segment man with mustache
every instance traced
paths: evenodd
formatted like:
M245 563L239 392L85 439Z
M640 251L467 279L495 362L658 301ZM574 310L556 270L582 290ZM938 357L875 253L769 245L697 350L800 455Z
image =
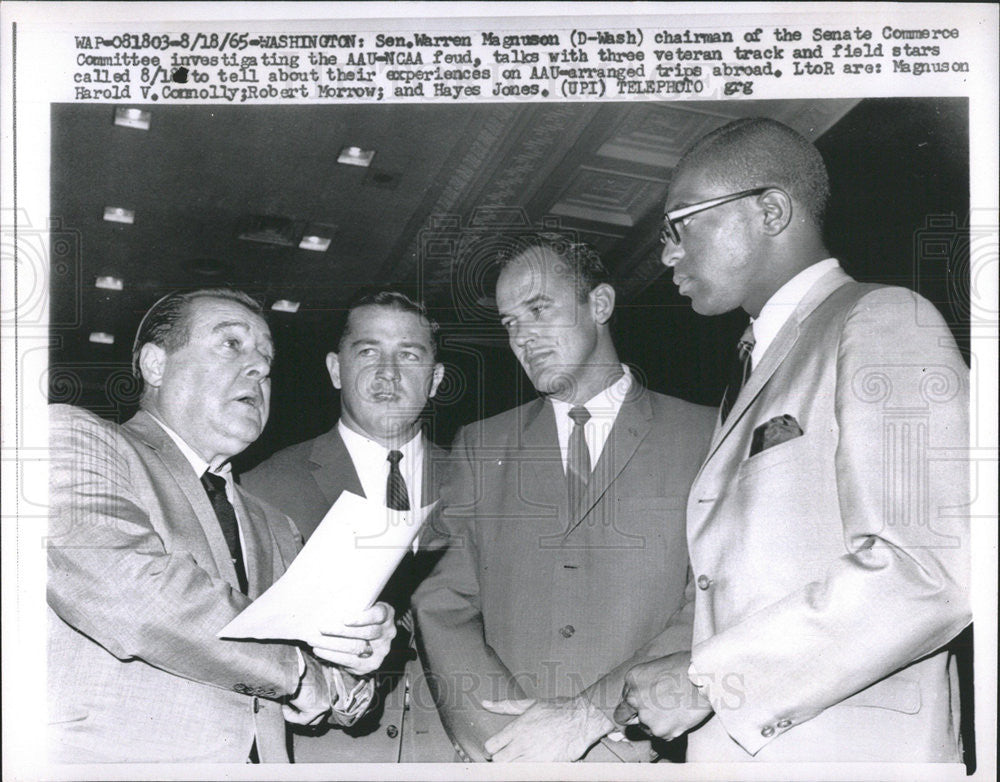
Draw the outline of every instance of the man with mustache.
M242 477L242 485L291 516L307 539L343 491L349 491L392 507L421 507L437 499L433 467L444 455L421 431L421 415L443 379L444 367L437 359L437 324L430 319L424 306L399 291L383 290L363 296L350 305L337 349L326 356L326 365L334 388L340 391L340 419L333 429L313 439L282 450ZM407 686L424 687L423 677L410 645L412 626L408 607L412 592L426 568L424 555L408 554L381 596L394 607L402 623L392 652L378 675L378 696L384 709L373 708L369 716L351 728L330 730L320 734L300 732L294 737L296 762L395 762L401 759L425 759L441 729L433 710L415 710L403 717Z
M143 387L139 413L121 427L65 404L50 406L51 522L48 544L48 637L49 739L52 759L58 762L288 762L284 721L315 725L330 718L344 725L355 721L371 702L373 686L368 675L381 664L394 633L392 608L381 603L352 617L340 617L332 604L330 620L302 644L219 639L215 635L281 575L302 544L290 520L236 487L228 463L259 436L268 418L273 343L259 303L239 291L216 289L171 294L159 300L144 317L134 343L133 368Z
M687 507L688 543L696 586L680 623L694 622L693 647L631 670L618 719L634 714L657 736L671 738L689 730L689 761L962 761L956 662L946 644L969 623L968 373L948 328L932 303L904 288L856 283L829 254L821 232L830 183L819 150L793 130L770 119L742 119L724 126L697 142L678 164L670 184L663 229L663 261L697 313L715 316L741 307L752 318L739 347L738 373L726 392L709 454L693 485Z
M497 305L511 348L541 398L462 429L454 441L451 472L442 490L443 513L434 521L435 542L447 551L414 597L419 634L442 719L463 758L496 761L651 760L649 744L607 736L616 727L610 719L627 669L637 662L686 646L690 629L663 636L669 617L683 605L687 568L683 510L690 483L705 452L712 425L713 411L649 391L619 359L609 328L616 297L602 262L590 248L558 235L540 235L517 247L504 262L496 286Z

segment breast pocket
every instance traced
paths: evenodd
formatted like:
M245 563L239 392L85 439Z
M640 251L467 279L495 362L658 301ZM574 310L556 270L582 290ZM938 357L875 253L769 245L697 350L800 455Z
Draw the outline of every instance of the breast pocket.
M807 459L816 445L808 435L803 435L767 449L743 461L738 467L738 479L742 480L752 475L790 461Z

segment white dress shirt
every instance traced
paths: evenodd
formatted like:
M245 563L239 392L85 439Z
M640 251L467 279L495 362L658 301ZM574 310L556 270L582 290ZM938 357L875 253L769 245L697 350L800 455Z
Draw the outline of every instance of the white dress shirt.
M385 505L387 483L390 467L388 456L390 450L398 450L403 454L399 464L400 471L406 483L410 507L415 509L422 507L422 491L425 444L423 436L419 430L410 440L394 449L389 449L349 428L341 419L338 423L338 431L349 454L367 498Z
M828 272L840 266L836 258L828 258L806 268L789 280L768 299L757 318L751 320L755 342L751 357L751 368L758 366L766 351L778 333L815 283Z
M584 425L584 434L590 457L591 470L597 465L625 397L632 386L633 380L629 368L622 364L623 375L614 383L600 392L584 404L591 417ZM568 470L568 450L570 436L575 423L569 416L569 411L576 405L552 398L551 402L554 408L558 439L564 471Z

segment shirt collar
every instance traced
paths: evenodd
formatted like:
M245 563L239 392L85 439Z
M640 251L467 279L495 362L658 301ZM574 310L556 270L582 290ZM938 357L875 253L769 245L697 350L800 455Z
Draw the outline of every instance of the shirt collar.
M611 385L601 391L582 405L590 412L592 418L614 418L620 409L623 401L633 384L633 380L630 370L627 365L621 364L623 374ZM570 409L576 405L554 398L550 398L557 416L568 417Z
M209 469L210 465L199 455L173 430L153 414L146 410L150 416L165 432L172 440L190 464L199 478ZM231 464L227 460L218 470L212 471L226 478L231 472Z
M828 272L840 266L836 258L828 258L806 268L787 281L768 299L757 318L751 319L755 343L753 351L753 366L759 364L761 358L778 333L815 283Z
M411 464L416 461L416 457L422 454L424 446L422 432L418 429L414 436L407 442L394 449L386 448L375 441L349 428L341 418L336 426L350 454L365 454L374 459L385 460L390 450L400 450L405 460Z

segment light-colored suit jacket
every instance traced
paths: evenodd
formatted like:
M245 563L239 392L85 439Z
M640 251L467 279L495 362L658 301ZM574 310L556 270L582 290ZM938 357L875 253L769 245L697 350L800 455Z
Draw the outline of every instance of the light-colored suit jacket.
M726 421L714 434L709 454L691 489L687 516L689 548L695 586L692 670L715 706L715 717L689 736L688 760L961 761L954 661L940 648L968 624L968 374L948 329L933 305L907 289L858 284L837 268L816 282L754 369ZM803 434L753 453L754 432L774 418L793 417Z
M376 704L368 715L350 728L342 729L334 727L319 734L295 729L294 754L295 762L350 762L443 761L451 759L451 746L444 734L416 658L406 659L407 641L401 636L381 668L386 678L378 693L383 700L382 709ZM278 508L292 519L307 540L344 490L365 497L359 476L336 426L329 431L311 440L285 448L240 477L241 485L248 491ZM407 555L380 598L392 604L398 616L408 609L413 589L429 568L422 553L416 557ZM425 442L422 496L426 505L437 498L440 477L435 475L435 468L442 465L446 452L429 442ZM408 688L413 688L413 697L409 699Z
M299 656L291 644L219 640L215 634L282 574L302 543L289 519L236 490L250 595L242 595L219 523L197 474L166 432L144 411L119 427L76 407L50 406L51 518L48 542L48 696L52 758L58 762L246 762L255 739L261 761L288 761L280 699L295 693L299 683Z
M458 748L473 758L481 758L483 742L510 720L481 709L482 698L571 696L600 681L593 698L595 705L610 716L619 698L628 664L656 653L644 647L658 637L660 654L688 647L690 624L672 640L660 636L673 613L682 607L688 568L683 517L688 489L708 446L714 411L652 392L635 383L622 406L592 474L583 505L570 512L552 405L540 399L461 429L451 453L453 468L442 490L443 513L431 524L446 552L414 597L420 638L442 718ZM592 750L588 759L639 759L626 742L609 742Z

